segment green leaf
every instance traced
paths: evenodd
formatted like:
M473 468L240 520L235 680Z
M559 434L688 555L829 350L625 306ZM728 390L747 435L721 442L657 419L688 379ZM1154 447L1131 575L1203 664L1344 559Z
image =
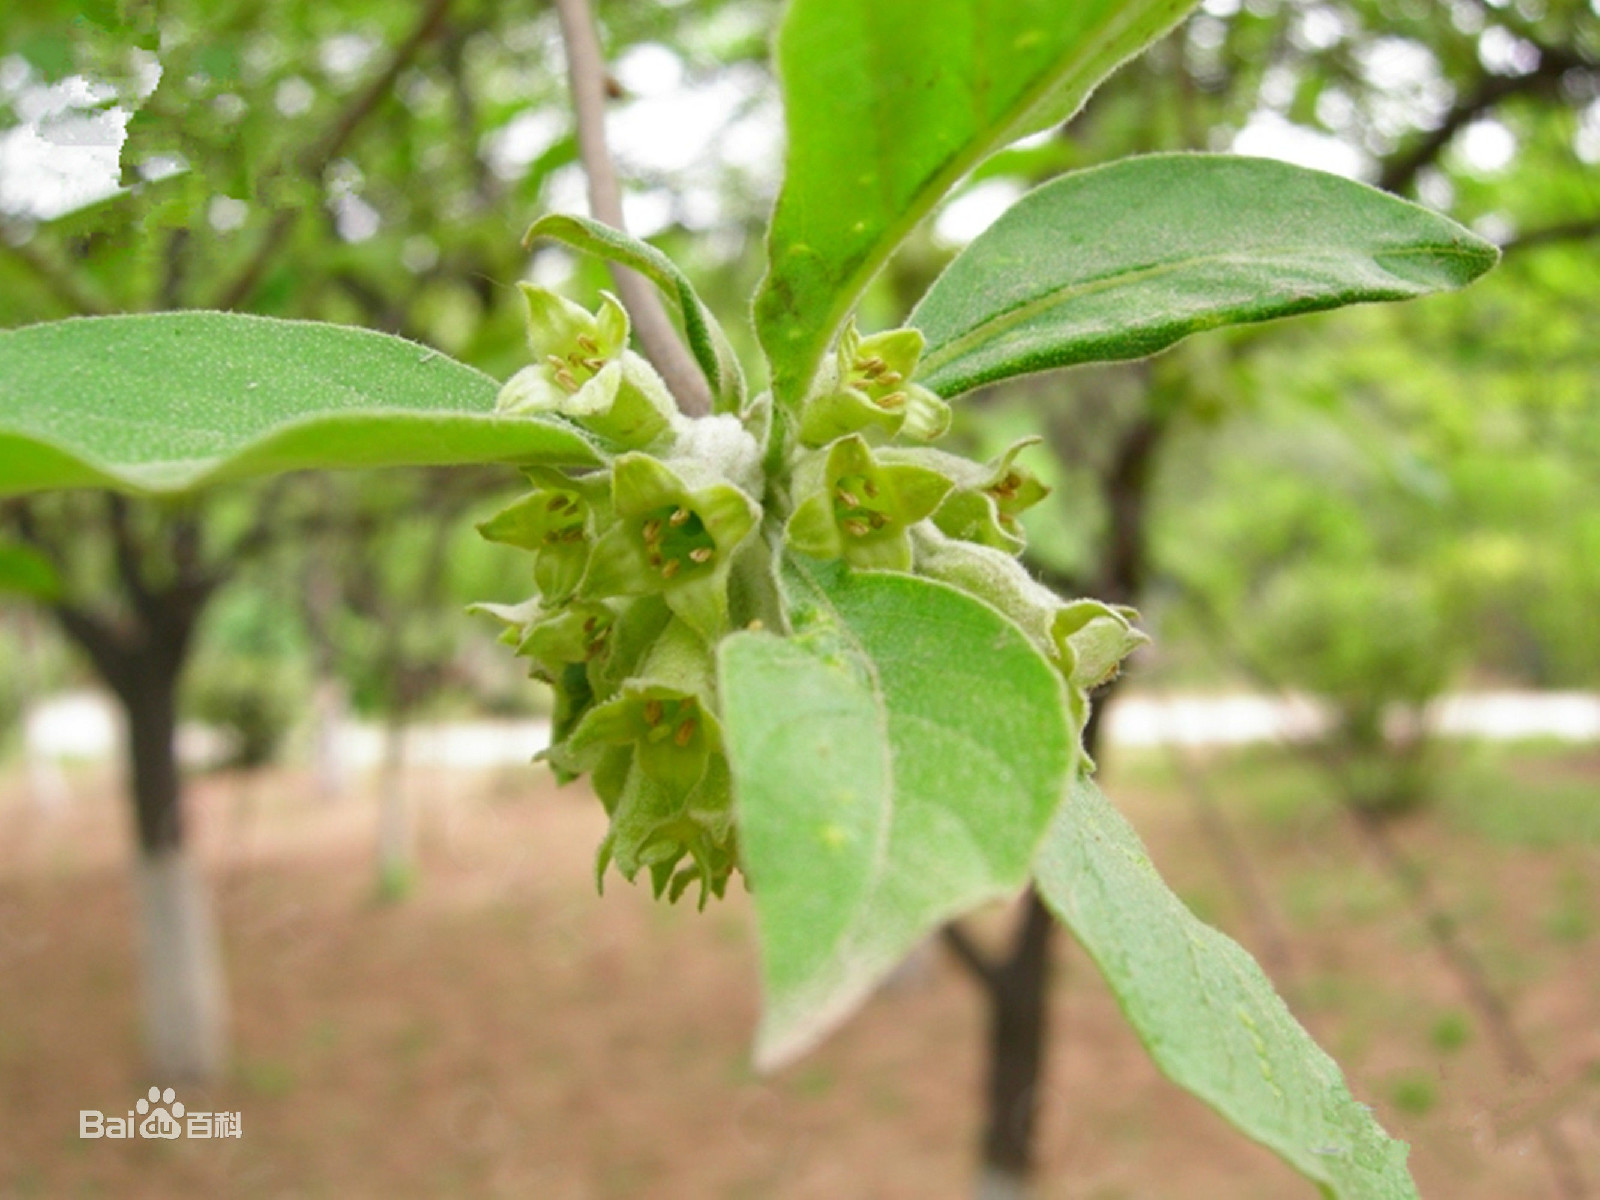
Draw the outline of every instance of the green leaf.
M824 350L871 277L935 204L980 161L1013 140L1064 119L1080 106L1100 79L1174 24L1194 0L1013 0L1003 5L976 0L794 0L779 32L776 55L784 86L788 142L786 174L768 239L768 272L756 297L756 328L772 368L774 392L781 403L796 404L803 397Z
M1012 893L1025 882L1032 857L1075 767L1075 747L1060 678L1020 631L989 606L941 584L896 573L856 573L837 565L790 566L784 578L795 634L787 639L763 632L741 632L723 641L718 655L724 736L732 767L743 860L751 883L761 945L766 1002L757 1048L758 1063L774 1067L804 1052L851 1012L919 939L942 922L984 901Z
M742 409L745 383L739 362L719 323L677 265L658 248L595 220L574 215L552 214L533 223L524 238L525 245L539 238L555 239L580 251L622 264L647 277L676 304L682 316L689 346L708 381L719 412L739 413Z
M1338 1068L1295 1020L1258 966L1240 946L1194 917L1161 880L1133 830L1089 780L1080 781L1052 824L1035 872L1040 894L1093 958L1151 1057L1163 1073L1315 1183L1330 1200L1401 1200L1418 1195L1405 1166L1407 1147L1383 1133L1367 1108L1353 1100Z
M936 280L910 319L929 339L918 381L946 397L1011 376L1079 363L1147 356L1197 331L1370 301L1406 299L1464 285L1490 268L1499 256L1494 247L1442 216L1351 180L1271 160L1211 155L1153 155L1065 175L1029 193L965 249Z
M600 460L590 441L570 426L553 420L495 415L497 382L427 347L363 329L216 312L183 312L74 319L0 332L0 495L63 487L100 486L138 492L178 492L221 481L302 469L490 462L592 465Z
M0 597L7 594L20 595L43 602L49 602L60 596L60 581L50 561L30 547L12 544L0 544Z

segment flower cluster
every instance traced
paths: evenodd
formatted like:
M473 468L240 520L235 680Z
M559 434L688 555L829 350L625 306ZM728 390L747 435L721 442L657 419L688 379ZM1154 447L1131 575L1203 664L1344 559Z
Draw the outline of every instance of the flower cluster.
M1017 461L1028 439L986 464L930 447L950 426L945 401L913 381L924 344L921 333L907 328L862 337L849 325L802 405L775 418L764 396L740 413L685 419L650 363L628 349L629 320L609 294L593 314L547 291L524 284L533 363L506 382L497 405L501 414L539 414L571 423L588 435L603 466L585 471L529 468L530 492L479 527L484 537L529 551L536 596L520 606L479 606L507 624L506 639L556 694L549 763L563 782L587 773L611 820L597 863L601 877L612 864L630 881L647 869L657 895L721 895L739 860L728 764L723 749L714 660L715 646L730 631L754 626L788 631L775 569L784 554L843 560L855 568L915 572L963 589L1002 610L1057 664L1081 724L1089 690L1105 681L1143 637L1131 626L1132 611L1088 601L1063 602L1032 579L1016 559L1025 545L1018 515L1048 495L1048 487Z

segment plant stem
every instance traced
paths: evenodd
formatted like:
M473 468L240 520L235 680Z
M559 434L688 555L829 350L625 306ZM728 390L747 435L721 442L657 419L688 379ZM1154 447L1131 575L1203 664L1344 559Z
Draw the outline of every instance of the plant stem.
M576 121L580 156L587 179L592 216L620 231L625 231L619 180L605 137L606 72L594 19L587 0L555 0L566 53ZM710 412L710 394L706 383L678 337L659 295L647 279L614 263L609 267L645 355L661 374L682 412L695 417Z

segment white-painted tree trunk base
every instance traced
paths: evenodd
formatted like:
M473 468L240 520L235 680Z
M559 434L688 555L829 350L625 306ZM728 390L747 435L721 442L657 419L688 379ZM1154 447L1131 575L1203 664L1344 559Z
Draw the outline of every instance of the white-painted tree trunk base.
M138 893L146 1050L153 1076L164 1087L176 1082L202 1082L217 1079L226 1068L229 1046L228 1007L218 934L204 880L182 848L139 855L135 868Z
M387 899L398 899L410 890L415 870L416 817L407 785L405 760L408 731L403 724L395 723L388 730L385 760L380 774L376 850L379 895Z
M318 796L327 802L342 798L346 790L348 775L344 752L345 730L349 710L347 690L341 681L331 677L318 680L313 691L312 704L315 726L313 736L314 774Z
M976 1192L976 1200L1034 1200L1034 1192L1027 1182L1011 1174L987 1166L980 1169Z

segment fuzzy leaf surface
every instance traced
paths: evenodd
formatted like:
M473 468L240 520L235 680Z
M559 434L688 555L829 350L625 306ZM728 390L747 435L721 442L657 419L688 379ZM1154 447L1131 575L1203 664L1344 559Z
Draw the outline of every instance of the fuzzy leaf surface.
M1035 871L1041 896L1093 958L1142 1043L1163 1073L1316 1184L1328 1200L1415 1200L1417 1192L1405 1166L1407 1147L1385 1135L1368 1110L1353 1099L1338 1067L1298 1024L1257 964L1237 943L1195 918L1160 878L1134 831L1090 781L1080 780L1052 823Z
M227 313L193 311L64 320L0 332L0 495L66 487L106 487L141 493L172 493L232 479L306 469L493 462L589 465L600 461L590 442L573 427L553 420L495 415L496 380L426 347L366 329Z
M779 1066L807 1050L844 1019L921 938L948 918L1021 887L1050 818L1063 798L1076 753L1060 678L1019 629L992 608L943 584L893 572L855 572L836 565L786 569L784 581L795 635L741 632L723 641L719 654L724 733L733 771L742 852L751 881L761 949L765 1002L757 1049L758 1064Z
M788 142L785 175L768 239L768 271L754 302L757 332L772 369L774 394L781 403L799 402L824 351L871 277L937 202L980 161L1018 138L1067 118L1107 74L1172 26L1193 6L1193 0L1013 0L1003 4L973 0L793 0L778 35L776 57L784 91Z
M1498 250L1447 218L1349 179L1271 160L1219 155L1177 154L1133 158L1063 176L1032 191L964 249L937 279L910 318L929 340L917 381L946 397L1012 376L1081 363L1148 356L1197 331L1365 302L1408 299L1465 285L1495 264Z

